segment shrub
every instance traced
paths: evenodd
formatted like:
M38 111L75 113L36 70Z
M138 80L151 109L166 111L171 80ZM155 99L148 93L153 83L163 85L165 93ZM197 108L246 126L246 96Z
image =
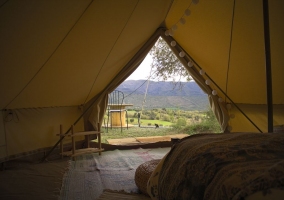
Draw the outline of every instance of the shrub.
M151 123L148 123L148 126L151 126Z
M170 122L171 120L169 116L168 115L164 115L163 118L164 121L166 121Z
M178 127L179 125L181 127L182 126L186 126L186 120L183 118L179 118L176 123Z
M132 119L131 117L130 122L133 123L134 121L133 117Z
M186 120L183 118L179 118L176 123L171 126L176 129L181 129L186 126Z
M156 117L156 113L153 111L152 111L148 114L151 116L149 116L151 120L154 120Z
M222 131L220 127L220 126L217 121L209 121L205 120L200 123L197 123L193 125L187 126L183 129L183 133L184 132L188 134L193 134L205 132L210 133L221 133Z

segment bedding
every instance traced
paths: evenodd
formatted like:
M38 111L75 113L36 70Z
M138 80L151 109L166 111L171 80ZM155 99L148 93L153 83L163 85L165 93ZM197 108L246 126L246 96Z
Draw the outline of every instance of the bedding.
M148 182L147 191L152 199L207 199L205 200L240 199L283 199L284 193L284 133L231 133L211 134L198 134L182 139L173 146L171 150L161 161L153 172Z

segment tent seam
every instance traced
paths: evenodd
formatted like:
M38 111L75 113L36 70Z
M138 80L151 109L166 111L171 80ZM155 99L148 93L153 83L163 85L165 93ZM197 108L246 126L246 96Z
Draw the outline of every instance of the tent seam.
M83 104L85 104L87 101L91 93L92 89L93 89L98 77L99 77L100 74L102 69L104 66L108 58L112 51L119 39L127 25L130 19L137 7L137 4L138 6L140 0L138 0L131 13L126 22L124 26L120 32L118 36L110 50L105 59L98 72L96 77L95 78L88 94Z

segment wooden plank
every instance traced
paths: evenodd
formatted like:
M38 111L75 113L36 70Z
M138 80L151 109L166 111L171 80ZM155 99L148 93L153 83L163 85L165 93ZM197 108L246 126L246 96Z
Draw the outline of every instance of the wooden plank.
M95 153L99 152L99 153L103 151L104 151L104 149L92 148L87 148L85 149L78 149L76 150L74 155L72 155L72 151L66 151L62 153L62 155L67 156L72 156L72 157L85 154L91 153Z
M99 135L97 134L102 133L104 132L92 131L86 131L84 132L77 132L73 134L73 137L79 136L90 135ZM69 134L56 134L56 136L65 136L72 137L72 133L67 133Z
M76 147L75 143L75 139L76 138L72 137L72 155L76 154L75 153L75 149ZM71 128L71 133L73 136L74 132L74 125L72 125ZM73 160L74 160L74 159L73 158Z
M60 137L64 136L68 136L63 133L62 134L58 133L60 134L56 134L56 136L62 136Z
M101 148L101 135L100 126L98 122L98 131L90 131L78 132L74 133L74 125L71 126L71 133L64 135L72 137L72 150L70 151L63 152L63 149L61 149L61 155L69 156L73 157L73 160L75 159L74 157L80 155L90 153L94 153L98 152L100 156L101 154L101 152L105 150ZM88 148L80 149L76 149L75 141L75 137L77 136L86 136L86 139ZM97 135L98 137L99 148L90 148L90 140L89 136L92 135ZM56 134L62 136L63 138L62 131L63 130L60 130L60 134Z
M64 156L71 156L72 155L72 151L64 151L66 152L62 152L61 155Z
M99 153L103 151L105 149L91 148L87 148L83 149L80 149L76 150L74 154L70 156L74 157L76 156L85 154L90 153L95 153L99 152Z
M103 149L101 147L101 132L100 125L98 122L98 133L99 131L98 138L99 150ZM101 151L99 151L99 155L101 155Z
M62 156L63 150L63 138L60 142L60 146L61 158L63 158L63 154ZM64 137L62 136L63 132L63 128L61 123L60 126L60 138Z
M101 132L97 131L85 131L83 132L77 132L72 134L71 132L71 134L67 134L67 136L75 137L78 136L93 135L97 135Z

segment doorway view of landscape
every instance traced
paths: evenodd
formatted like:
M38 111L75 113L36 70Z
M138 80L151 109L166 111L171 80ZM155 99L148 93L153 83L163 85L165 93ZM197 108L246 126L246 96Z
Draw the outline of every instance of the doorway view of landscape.
M110 139L128 138L158 136L170 136L178 134L189 135L204 132L209 132L220 133L221 129L209 105L208 97L192 79L185 69L170 49L170 47L160 38L145 59L134 73L120 85L115 89L123 92L125 97L124 103L134 105L128 107L128 122L130 125L128 129L124 128L123 129L117 128L109 129L107 134L102 134L102 142L107 144ZM163 65L157 65L157 63L163 63ZM171 65L167 66L168 61Z

